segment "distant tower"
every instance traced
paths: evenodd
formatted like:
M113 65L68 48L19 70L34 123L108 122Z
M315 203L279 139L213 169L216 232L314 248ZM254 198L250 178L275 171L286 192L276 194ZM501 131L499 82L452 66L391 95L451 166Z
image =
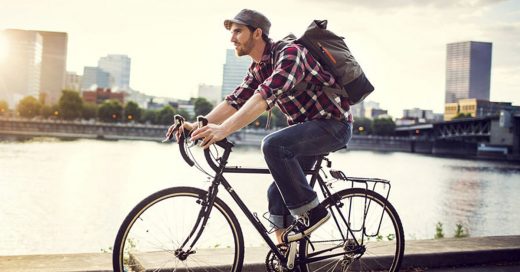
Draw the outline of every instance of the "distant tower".
M113 82L111 87L116 87L122 90L128 90L130 85L129 86L130 77L131 63L131 59L126 55L108 55L99 59L98 63L98 67L111 75Z
M237 57L235 54L234 49L227 49L226 54L226 62L223 66L223 80L221 93L221 97L223 98L236 89L237 86L241 84L243 80L252 61L250 57Z
M41 93L45 93L45 103L52 104L58 102L63 88L65 84L66 68L67 48L68 38L67 33L61 32L55 32L9 29L3 32L7 42L9 51L6 59L3 63L4 67L0 67L0 98L6 91L10 93L8 98L17 101L21 97L29 95L36 97Z
M46 97L46 104L53 104L57 103L60 97L66 81L67 46L68 42L68 37L67 33L61 32L55 32L37 31L43 37L43 43L42 62L41 73L40 92L45 93Z
M455 103L460 99L474 98L481 100L489 100L490 96L490 80L492 52L492 43L468 41L466 42L451 43L447 45L446 78L446 90L445 103Z
M81 82L81 89L84 90L91 89L95 84L95 87L100 88L110 88L111 86L111 78L110 74L104 71L97 67L84 67L84 70Z
M9 29L2 32L8 47L8 51L5 59L0 62L0 99L7 99L11 105L16 103L22 98L30 95L38 98L40 87L42 54L43 46L43 39L39 32L13 29Z

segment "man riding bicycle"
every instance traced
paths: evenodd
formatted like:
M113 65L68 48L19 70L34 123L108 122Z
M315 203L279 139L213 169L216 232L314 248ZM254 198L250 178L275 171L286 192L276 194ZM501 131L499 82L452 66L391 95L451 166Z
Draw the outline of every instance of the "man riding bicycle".
M238 56L249 55L253 61L242 83L205 117L208 121L208 125L197 128L194 123L185 123L183 128L192 131L191 140L203 139L201 145L205 149L254 121L264 112L278 106L287 118L289 126L266 136L262 142L262 151L269 169L274 179L268 190L270 220L276 229L277 241L285 243L299 239L309 234L331 217L326 209L320 205L316 193L310 186L302 169L310 169L315 164L317 155L334 151L345 147L350 139L352 132L352 119L347 98L338 96L331 98L319 88L311 90L293 90L296 85L301 82L334 87L336 83L334 77L321 66L303 46L293 43L283 46L269 39L270 22L262 13L244 8L233 19L223 21L225 28L231 32L231 40ZM173 130L173 126L169 130L170 135ZM336 99L336 104L330 99Z

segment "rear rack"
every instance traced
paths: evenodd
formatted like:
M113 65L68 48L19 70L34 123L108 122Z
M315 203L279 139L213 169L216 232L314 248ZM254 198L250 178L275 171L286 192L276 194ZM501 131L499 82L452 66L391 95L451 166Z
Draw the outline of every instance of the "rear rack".
M387 201L389 196L391 188L390 181L384 179L374 178L348 177L341 171L337 170L329 170L333 180L327 181L329 187L330 186L337 181L346 181L348 188L363 188L377 193L384 197ZM376 237L376 239L380 239L380 235L379 235L385 208L386 208L386 203L381 212L381 216L379 219L379 224L376 231L372 233L368 233L365 227L365 223L366 217L369 212L372 200L365 200L364 207L364 215L363 222L359 229L350 229L354 232L362 232L363 236L370 237ZM349 226L351 222L350 214L349 212L348 218Z

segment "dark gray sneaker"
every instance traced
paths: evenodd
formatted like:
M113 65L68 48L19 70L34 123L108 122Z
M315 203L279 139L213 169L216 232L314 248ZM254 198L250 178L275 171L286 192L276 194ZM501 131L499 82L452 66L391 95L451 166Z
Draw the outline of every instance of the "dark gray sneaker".
M294 241L299 240L310 234L329 219L330 215L328 211L320 204L299 217L294 224L289 227L282 235L283 241L287 244Z

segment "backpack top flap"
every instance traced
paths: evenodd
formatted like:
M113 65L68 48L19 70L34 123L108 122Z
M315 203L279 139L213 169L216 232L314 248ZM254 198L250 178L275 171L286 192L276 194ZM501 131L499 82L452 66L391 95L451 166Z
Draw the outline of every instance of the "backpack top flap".
M363 72L360 66L353 56L345 43L343 38L326 29L327 27L327 20L314 20L309 26L305 32L296 42L300 43L312 52L310 53L317 59L319 63L323 65L327 71L331 72L341 86L344 86L351 82L360 76Z

